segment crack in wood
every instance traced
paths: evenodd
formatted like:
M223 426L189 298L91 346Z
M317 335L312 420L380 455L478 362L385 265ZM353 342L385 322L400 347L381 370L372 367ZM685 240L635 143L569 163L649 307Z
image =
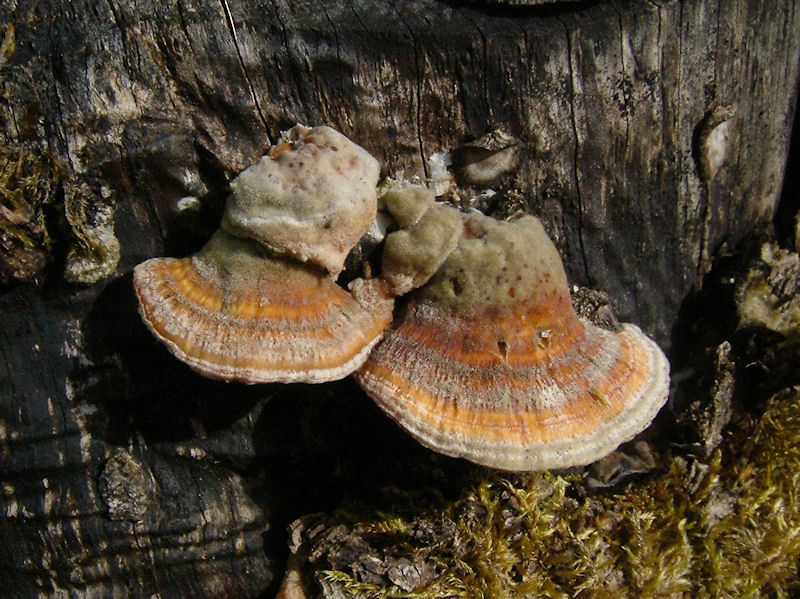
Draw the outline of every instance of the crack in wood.
M578 131L576 108L576 75L573 63L573 51L571 33L566 23L559 18L559 21L564 28L565 33L568 67L568 74L570 85L569 89L570 93L569 101L571 118L571 126L574 142L572 166L572 176L574 182L578 207L577 221L577 234L585 279L587 284L591 285L592 279L590 275L584 239L584 202L581 190L579 170L578 171L580 142Z
M258 115L263 127L269 143L273 143L269 133L269 128L256 94L256 92L244 61L240 48L234 22L227 0L220 0L225 15L227 26L231 34L234 47L236 53L249 89L250 94Z
M424 149L422 130L422 72L423 70L420 64L419 46L413 29L393 2L392 8L399 19L406 28L412 41L412 47L414 58L415 73L416 119L416 129L419 154L422 168L426 181L429 177L429 170Z

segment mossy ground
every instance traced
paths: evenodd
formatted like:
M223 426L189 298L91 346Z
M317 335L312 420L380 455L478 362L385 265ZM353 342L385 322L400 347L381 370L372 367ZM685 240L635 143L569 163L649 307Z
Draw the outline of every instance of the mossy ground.
M682 392L704 405L729 402L733 413L718 442L698 443L694 437L703 429L676 434L678 429L695 426L675 417L685 410L685 400L669 407L653 435L659 465L645 474L635 473L610 484L592 485L592 469L563 473L506 474L476 467L443 475L449 491L442 492L441 485L388 485L378 496L349 501L330 514L300 519L293 528L295 572L302 572L303 595L284 593L284 597L432 598L457 597L615 598L661 597L722 598L799 596L798 563L800 556L800 394L800 337L737 324L730 285L723 288L731 307L723 318L704 310L703 317L718 321L712 333L695 338L697 352L687 354L694 376L713 383L691 385ZM722 370L697 358L704 349L718 350L723 339L730 339ZM733 377L732 387L721 384L723 376Z
M326 524L327 531L341 525L350 531L345 542L316 543L316 577L325 589L335 588L345 596L378 598L505 597L787 597L795 584L800 539L800 388L791 388L773 398L761 418L740 416L730 428L722 445L707 460L674 456L665 472L630 482L612 493L587 493L580 475L543 473L521 476L478 473L459 499L450 503L435 494L405 498L394 510L370 513L341 509ZM406 563L416 567L417 581L423 565L432 567L431 581L408 591L393 583L367 582L358 567L322 568L324 562L341 563L341 551L353 553L354 537L363 540L362 551L354 560L364 566L366 554L387 564Z

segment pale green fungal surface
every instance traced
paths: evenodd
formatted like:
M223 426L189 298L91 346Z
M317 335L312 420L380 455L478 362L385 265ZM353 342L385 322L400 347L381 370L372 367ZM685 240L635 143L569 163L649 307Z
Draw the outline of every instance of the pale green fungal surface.
M401 295L426 283L456 247L463 230L462 214L455 208L437 205L432 207L413 226L390 233L387 237L382 257L382 275L389 283L394 295Z
M381 195L380 201L394 218L400 228L406 228L416 224L433 204L434 200L433 192L421 185L409 185L392 187Z
M514 304L524 297L530 298L552 293L566 292L568 284L559 254L537 218L528 215L511 221L499 221L479 213L471 213L465 217L465 234L456 248L424 288L420 290L420 299L427 299L466 315L486 312Z
M285 133L282 139L258 162L245 170L231 182L232 194L228 200L222 222L222 228L235 235L252 239L279 253L284 253L302 261L311 261L336 274L341 271L347 254L375 219L377 208L377 184L380 172L380 165L367 151L329 127L309 128L299 124Z

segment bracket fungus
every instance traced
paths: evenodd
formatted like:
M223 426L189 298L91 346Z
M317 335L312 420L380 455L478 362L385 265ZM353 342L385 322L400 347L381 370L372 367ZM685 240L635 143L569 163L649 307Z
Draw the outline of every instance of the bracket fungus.
M378 163L364 150L330 127L309 128L299 125L285 133L281 141L257 164L245 170L233 182L221 228L197 254L188 258L154 258L135 267L134 283L142 318L153 334L178 358L206 377L250 383L279 382L321 382L343 378L361 365L392 319L393 302L384 281L357 279L350 284L350 292L337 285L332 276L341 271L347 253L374 221L377 208Z
M253 241L238 238L219 230L199 253L189 258L154 258L135 267L134 280L142 317L150 330L176 357L206 377L250 383L277 382L321 382L343 378L360 366L391 320L393 303L380 294L379 281L355 280L353 294L347 292L317 268L286 257L272 255Z
M219 232L192 258L154 258L135 267L134 282L142 317L153 334L177 357L207 377L244 382L322 382L341 378L357 370L356 379L378 405L421 443L439 452L500 469L526 471L586 464L602 457L646 427L667 399L670 366L660 349L634 325L624 324L613 330L599 327L575 313L561 259L538 219L528 216L504 222L434 203L432 193L422 186L402 185L382 192L381 201L399 228L386 236L380 278L354 280L347 291L334 283L349 251L376 221L378 164L367 152L327 126L310 129L298 124L259 162L234 179ZM407 301L393 323L394 298L408 293Z
M537 218L527 216L511 221L500 221L475 213L464 216L464 231L459 242L429 282L412 293L398 318L355 376L358 382L386 413L423 444L439 452L503 470L526 471L582 465L599 459L647 426L668 397L668 363L660 348L634 325L624 324L619 332L602 329L577 316L571 304L566 276L559 255Z
M281 140L259 162L243 171L231 184L232 193L227 203L222 222L222 228L235 235L256 240L276 252L288 254L302 261L312 261L322 266L335 276L342 270L346 256L375 219L377 207L377 186L380 170L377 160L366 151L330 127L308 127L297 125L283 134Z

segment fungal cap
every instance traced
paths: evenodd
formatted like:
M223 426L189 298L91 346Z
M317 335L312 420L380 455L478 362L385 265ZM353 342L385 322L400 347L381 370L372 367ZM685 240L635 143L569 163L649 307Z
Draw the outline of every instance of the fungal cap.
M419 294L421 298L468 317L478 314L489 315L526 301L555 297L569 297L567 280L559 254L547 235L540 221L530 215L508 221L499 221L475 212L463 217L464 233L456 248Z
M232 193L228 200L221 226L231 234L256 240L276 252L290 255L302 261L312 261L335 275L341 271L347 254L374 221L377 207L376 187L379 175L379 164L368 152L331 128L322 126L311 129L299 124L285 133L282 139L256 164L244 170L231 184Z
M365 306L315 267L286 258L272 256L258 244L218 231L201 251L190 259L155 258L138 265L134 272L134 283L143 320L151 331L176 357L206 377L248 383L283 382L321 382L343 378L360 366L392 319L392 302L376 296Z
M396 296L403 295L427 282L444 262L457 245L463 230L463 223L461 212L448 206L434 205L414 225L391 233L387 236L382 257L382 277L388 282L391 293Z
M503 470L526 471L584 465L599 459L646 427L666 400L668 387L668 363L661 350L634 325L623 325L619 332L602 329L578 318L571 305L563 268L539 221L529 216L513 222L499 222L480 215L466 217L464 238L427 285L414 292L401 315L355 377L385 411L420 442L437 451Z

